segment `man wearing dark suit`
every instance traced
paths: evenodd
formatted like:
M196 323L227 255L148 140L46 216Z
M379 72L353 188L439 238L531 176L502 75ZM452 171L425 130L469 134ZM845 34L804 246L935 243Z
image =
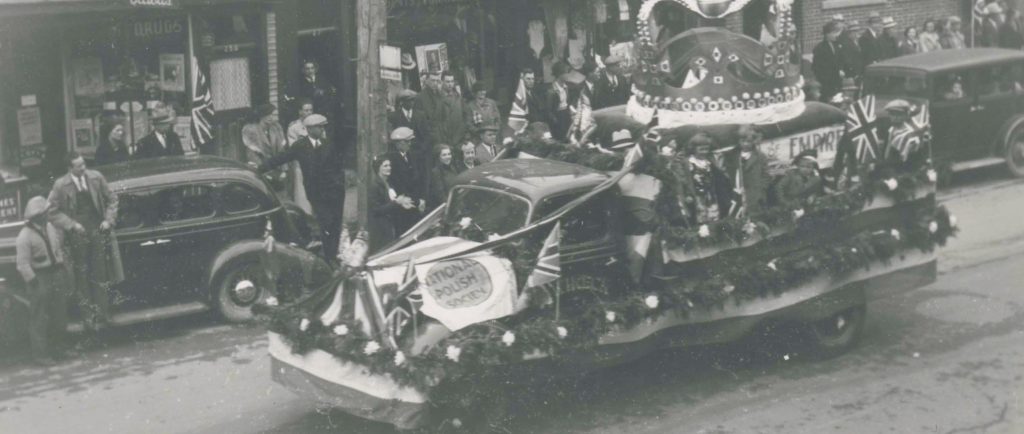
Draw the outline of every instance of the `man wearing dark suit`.
M824 40L814 47L813 51L812 68L814 75L821 87L820 91L821 101L826 102L841 91L844 73L841 55L841 46L838 41L842 26L837 21L831 21L825 25L823 30Z
M547 122L546 108L542 97L536 85L536 79L535 72L531 69L524 69L520 74L526 90L526 97L528 112L526 118L528 123L539 122Z
M551 129L553 137L560 142L568 142L567 135L572 123L572 115L570 106L568 85L566 80L569 69L565 63L560 62L553 64L552 71L555 80L551 84L545 95L545 104L548 117L547 122Z
M392 150L387 155L391 163L391 174L387 181L398 195L410 197L418 207L411 209L404 209L397 214L395 221L396 234L400 235L413 226L419 219L425 208L425 195L428 185L428 181L420 169L421 165L415 160L415 156L410 152L415 136L414 132L406 127L400 127L391 132Z
M417 93L411 90L404 89L398 93L396 109L388 117L390 129L394 130L401 127L406 127L413 131L414 138L412 143L411 152L421 174L426 174L430 172L433 163L431 150L433 145L428 139L430 135L429 129L430 125L421 108L416 107Z
M303 62L302 69L303 77L298 83L295 97L307 98L313 102L315 113L323 114L329 118L338 110L336 99L337 92L334 86L327 82L322 75L318 74L318 64L314 61L308 60Z
M179 137L173 130L173 125L176 119L174 112L168 108L158 108L153 110L152 119L153 131L141 139L128 150L132 160L170 156L185 155Z
M863 29L857 21L850 21L847 25L838 39L840 46L840 59L843 65L843 69L846 77L857 79L862 75L864 69L863 54L858 42L859 34Z
M605 70L598 78L594 86L593 92L592 107L595 110L607 107L626 104L631 94L630 83L628 79L622 74L621 67L622 59L616 55L612 55L604 58Z
M85 327L90 330L97 330L110 321L108 292L111 286L123 280L124 276L118 245L113 229L117 220L118 199L100 172L87 170L85 162L81 155L71 151L68 158L69 173L56 180L49 194L49 221L60 230L71 254L75 285L85 317Z
M861 50L863 65L866 66L884 59L885 55L883 46L881 39L884 26L882 18L878 16L872 16L869 20L869 24L868 29L859 37L859 45Z
M288 162L297 161L303 173L303 186L321 231L324 256L330 261L335 260L338 252L339 235L342 223L345 197L345 177L343 169L342 148L328 139L325 131L328 121L323 115L313 114L303 120L309 136L301 138L284 151L267 159L257 170L262 173Z

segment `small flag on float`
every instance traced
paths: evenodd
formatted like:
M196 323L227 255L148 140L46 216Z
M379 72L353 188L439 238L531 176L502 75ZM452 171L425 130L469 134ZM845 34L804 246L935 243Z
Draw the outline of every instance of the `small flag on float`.
M529 108L527 100L527 93L526 86L521 75L520 77L508 118L508 126L518 133L522 131L527 125L527 117L529 114Z
M856 146L856 153L857 161L864 163L877 160L877 150L879 146L879 140L876 129L875 98L872 94L853 102L848 110L847 115L845 136Z
M538 261L527 281L526 287L532 287L541 286L556 280L560 277L561 273L559 247L561 235L560 230L561 222L557 221L545 241L539 255Z
M922 104L908 121L900 126L894 128L890 135L890 142L887 151L887 157L894 152L898 153L902 161L906 161L912 153L918 150L924 143L924 138L930 128L930 121L928 107Z
M624 159L623 166L622 166L624 171L628 171L628 169L639 162L643 157L643 153L641 147L638 142L627 154Z

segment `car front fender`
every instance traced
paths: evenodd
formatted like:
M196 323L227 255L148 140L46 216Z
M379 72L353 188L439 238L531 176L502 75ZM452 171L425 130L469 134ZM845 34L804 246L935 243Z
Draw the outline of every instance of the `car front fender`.
M275 241L275 251L280 275L292 279L301 279L304 286L315 286L327 281L332 273L328 264L320 257L310 252L291 245ZM260 260L264 245L263 240L247 240L234 243L220 251L215 257L205 279L207 287L212 287L223 270L237 261L246 260Z

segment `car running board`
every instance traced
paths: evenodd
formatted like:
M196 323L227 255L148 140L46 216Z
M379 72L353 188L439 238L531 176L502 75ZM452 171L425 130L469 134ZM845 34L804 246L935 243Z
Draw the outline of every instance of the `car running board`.
M141 323L166 319L188 315L204 312L210 309L209 305L199 302L191 302L168 306L121 313L113 315L110 322L112 326L127 326ZM72 333L79 333L85 330L82 322L69 323L67 330Z
M952 166L952 171L957 172L992 166L1001 164L1005 162L1005 158L993 157L985 158L955 163Z

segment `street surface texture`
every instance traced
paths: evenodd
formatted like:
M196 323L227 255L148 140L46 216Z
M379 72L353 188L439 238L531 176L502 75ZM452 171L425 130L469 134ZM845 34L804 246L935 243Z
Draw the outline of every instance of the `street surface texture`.
M957 216L964 231L941 252L939 282L904 295L869 304L868 323L861 345L843 357L819 362L784 344L738 345L664 352L583 378L575 387L561 386L531 398L513 427L513 432L555 433L1024 433L1024 183L984 174L943 192L939 198ZM270 381L265 332L254 326L222 325L210 314L113 331L106 347L88 351L81 359L49 369L32 368L19 357L7 355L0 362L0 432L5 433L390 433L389 427L321 409Z

